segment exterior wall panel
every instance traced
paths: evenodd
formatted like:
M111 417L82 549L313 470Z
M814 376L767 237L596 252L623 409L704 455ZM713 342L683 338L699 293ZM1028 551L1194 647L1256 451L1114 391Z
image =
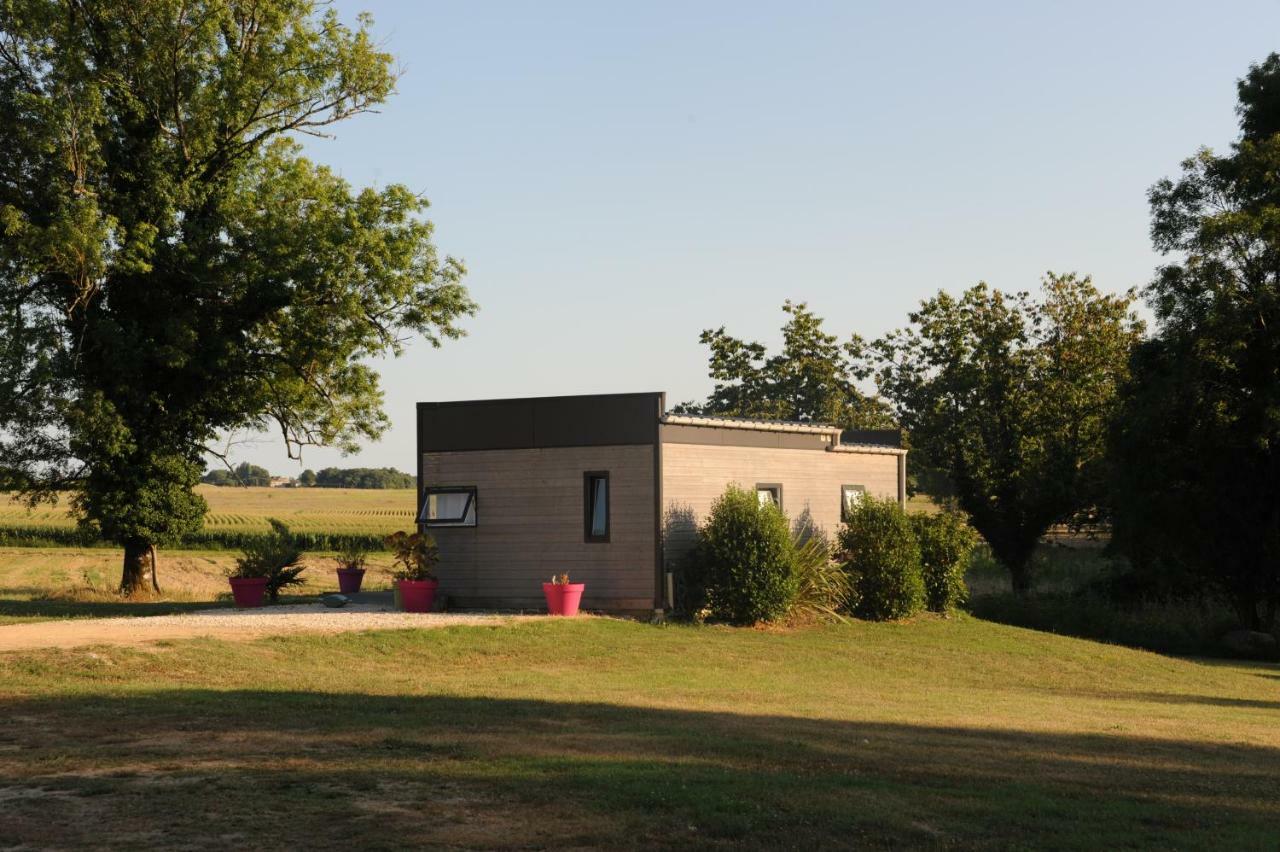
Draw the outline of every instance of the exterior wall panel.
M569 573L573 581L587 583L583 608L616 611L648 611L654 607L655 547L655 447L648 445L425 452L421 458L422 486L475 486L477 490L477 526L469 528L437 527L427 530L436 538L441 552L440 588L457 606L544 609L541 584L556 573ZM608 471L610 476L610 541L584 542L584 479L585 471Z
M735 483L749 490L759 483L782 484L783 510L793 522L806 511L817 525L833 536L840 525L840 493L842 485L863 485L870 496L899 499L899 455L664 442L662 448L662 479L664 514L664 558L668 567L686 553L693 540L694 525L703 523L715 499L721 495L729 484Z

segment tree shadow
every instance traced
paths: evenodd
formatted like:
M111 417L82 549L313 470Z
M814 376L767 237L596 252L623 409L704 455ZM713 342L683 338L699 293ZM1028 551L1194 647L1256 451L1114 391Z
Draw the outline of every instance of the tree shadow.
M819 847L880 845L1067 848L1264 846L1274 841L1280 805L1274 796L1280 749L1138 737L841 721L581 703L450 696L193 689L0 701L0 800L0 835L19 846L119 846L228 845L392 848L407 846ZM428 660L406 660L406 682Z
M1123 700L1132 700L1171 705L1189 705L1194 704L1210 706L1250 708L1273 710L1280 710L1280 700L1264 700L1235 698L1220 696L1154 692L1125 692L1118 695L1099 695L1099 697L1111 697ZM1276 677L1278 676L1262 674L1263 677Z

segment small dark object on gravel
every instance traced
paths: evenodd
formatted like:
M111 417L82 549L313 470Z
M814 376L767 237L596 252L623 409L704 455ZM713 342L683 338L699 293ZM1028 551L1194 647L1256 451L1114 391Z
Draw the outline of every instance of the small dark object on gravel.
M350 602L350 598L341 594L327 594L322 597L321 601L326 607L333 608L340 608L345 606Z

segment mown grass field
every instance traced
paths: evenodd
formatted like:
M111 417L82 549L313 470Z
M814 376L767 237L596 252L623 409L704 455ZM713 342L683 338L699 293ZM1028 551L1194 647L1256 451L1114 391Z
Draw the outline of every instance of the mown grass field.
M209 531L258 532L269 530L268 518L279 518L298 532L316 533L384 535L397 530L411 528L414 520L415 498L413 489L278 489L255 487L220 487L200 485L196 490L210 504L204 527ZM0 527L68 529L75 525L69 514L66 499L53 506L43 504L32 510L9 495L0 494Z
M179 642L148 650L113 648L0 655L0 838L16 847L209 848L595 847L740 848L901 847L1091 849L1275 849L1280 825L1280 668L1261 664L1204 664L960 618L924 617L908 623L842 625L787 631L649 625L605 619L547 621L515 626L279 638L251 643Z
M231 605L227 571L234 567L236 553L211 551L159 551L161 594L126 600L117 594L121 568L121 552L99 548L0 548L0 624L50 619L158 615ZM304 556L304 584L285 596L288 602L300 602L338 589L334 559L327 553L312 553ZM363 586L367 591L390 588L393 565L389 553L371 553Z

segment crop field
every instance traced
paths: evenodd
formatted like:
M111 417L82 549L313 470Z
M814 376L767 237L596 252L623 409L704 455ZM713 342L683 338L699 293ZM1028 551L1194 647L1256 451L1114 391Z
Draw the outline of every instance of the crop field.
M258 487L219 487L202 485L196 489L210 505L200 539L192 542L192 546L238 546L241 538L269 531L269 518L276 518L288 524L293 531L330 540L348 537L376 540L396 530L411 529L414 521L415 498L413 489L277 489ZM0 544L88 545L92 542L77 538L75 523L69 512L68 499L62 499L55 505L44 504L31 509L9 495L0 495Z

